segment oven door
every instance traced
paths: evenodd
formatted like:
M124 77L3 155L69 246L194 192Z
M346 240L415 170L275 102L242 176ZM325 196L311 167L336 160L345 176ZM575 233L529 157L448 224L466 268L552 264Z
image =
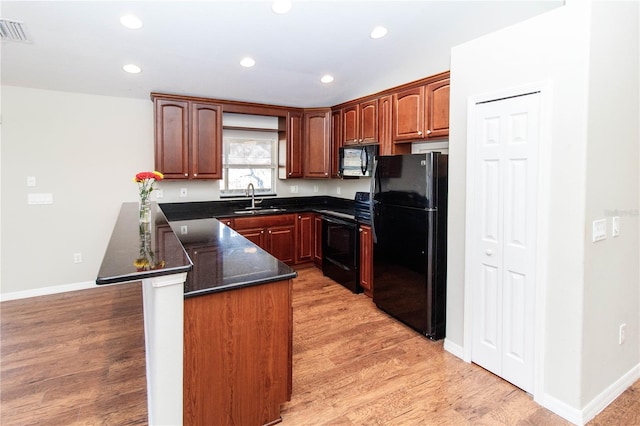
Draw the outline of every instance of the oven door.
M359 243L358 228L355 222L346 221L331 217L322 216L322 232L323 274L346 287L357 294L362 291L359 281Z

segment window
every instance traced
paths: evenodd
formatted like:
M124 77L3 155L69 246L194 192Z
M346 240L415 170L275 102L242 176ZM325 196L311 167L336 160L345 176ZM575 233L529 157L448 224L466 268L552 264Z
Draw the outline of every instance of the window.
M223 177L220 181L220 194L228 196L244 196L249 183L253 184L256 194L274 194L277 162L277 146L278 132L229 130L225 129L223 135Z

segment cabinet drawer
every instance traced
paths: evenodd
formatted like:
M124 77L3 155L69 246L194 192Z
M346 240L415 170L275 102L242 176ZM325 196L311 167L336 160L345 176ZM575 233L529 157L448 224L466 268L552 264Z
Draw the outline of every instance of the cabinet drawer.
M291 225L295 224L295 215L291 214L285 214L281 215L273 215L250 217L242 217L234 219L234 228L237 230L249 228L263 228L272 226Z

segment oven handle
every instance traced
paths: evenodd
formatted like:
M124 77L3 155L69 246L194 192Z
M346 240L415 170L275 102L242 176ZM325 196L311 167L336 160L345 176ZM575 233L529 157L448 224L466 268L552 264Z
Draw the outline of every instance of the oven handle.
M338 219L328 217L323 215L322 218L323 221L326 221L334 224L347 226L355 228L356 224L352 222L345 221Z

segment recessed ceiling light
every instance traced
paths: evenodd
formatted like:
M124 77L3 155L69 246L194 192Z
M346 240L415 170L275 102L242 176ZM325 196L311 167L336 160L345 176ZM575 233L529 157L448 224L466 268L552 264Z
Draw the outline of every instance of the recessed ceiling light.
M123 66L124 71L128 72L126 73L137 74L141 72L141 68L138 66L134 64L128 64Z
M372 31L370 35L370 37L374 39L378 39L383 37L387 34L388 30L384 27L380 26L376 26Z
M240 61L240 65L247 68L253 67L255 64L255 60L249 57L245 57Z
M134 15L125 15L120 18L120 20L121 24L127 28L132 29L138 29L142 27L143 25L141 20Z
M290 11L292 5L291 1L287 0L277 0L272 3L272 10L274 13L281 14L285 14Z
M320 79L322 83L330 83L334 81L334 77L332 75L326 74L328 75L325 75Z

